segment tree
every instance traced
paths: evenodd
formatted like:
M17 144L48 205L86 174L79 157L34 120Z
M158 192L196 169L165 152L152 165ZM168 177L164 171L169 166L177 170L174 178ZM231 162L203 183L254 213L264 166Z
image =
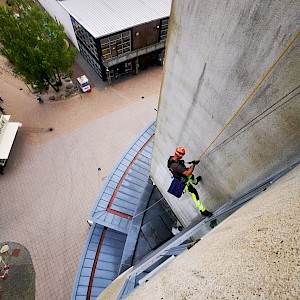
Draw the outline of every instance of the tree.
M64 29L62 25L57 23L51 18L49 14L45 13L39 5L33 3L28 0L10 0L8 5L0 6L0 42L2 46L0 50L2 54L8 58L13 64L15 68L15 72L22 75L27 83L34 85L39 92L43 92L47 90L50 85L58 92L58 85L61 84L61 76L71 73L71 68L75 61L77 50L73 47L68 47L68 43L66 43Z

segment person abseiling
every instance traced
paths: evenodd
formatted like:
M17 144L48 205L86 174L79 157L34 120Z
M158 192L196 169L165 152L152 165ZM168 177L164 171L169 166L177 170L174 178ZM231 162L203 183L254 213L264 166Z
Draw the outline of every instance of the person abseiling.
M199 181L203 178L199 176L195 179L193 173L195 166L201 161L197 160L191 162L192 166L188 168L185 166L185 162L181 159L185 154L185 149L182 147L177 147L174 156L170 156L168 160L168 167L175 178L180 180L185 183L184 191L188 191L190 194L197 208L203 216L211 217L213 214L206 209L203 205L199 198L198 192L192 184L197 185Z

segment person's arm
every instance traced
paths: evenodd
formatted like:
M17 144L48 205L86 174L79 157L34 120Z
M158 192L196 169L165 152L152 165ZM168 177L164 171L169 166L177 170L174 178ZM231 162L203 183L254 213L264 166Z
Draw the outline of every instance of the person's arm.
M189 169L182 173L184 174L184 175L188 177L189 176L193 173L195 166L196 165L192 165Z
M195 166L201 161L199 160L195 160L190 162L188 162L193 164L189 169L182 173L184 174L184 175L188 177L189 176L193 173Z

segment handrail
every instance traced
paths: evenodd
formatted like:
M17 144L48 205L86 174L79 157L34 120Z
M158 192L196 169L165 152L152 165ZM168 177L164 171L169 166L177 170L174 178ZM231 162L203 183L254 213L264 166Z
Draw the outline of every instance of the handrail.
M165 47L165 41L163 41L158 43L135 50L125 53L122 54L106 60L102 59L102 64L107 68L117 64L121 62L124 62L130 59L137 57L141 55L153 51L147 51L154 48L154 50L163 49L161 48Z

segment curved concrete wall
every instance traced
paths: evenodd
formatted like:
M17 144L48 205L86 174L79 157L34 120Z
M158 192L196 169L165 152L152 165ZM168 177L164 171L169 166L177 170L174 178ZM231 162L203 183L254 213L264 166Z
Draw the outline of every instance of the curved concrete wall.
M179 200L166 192L171 181L166 162L177 146L183 146L187 149L186 161L198 158L220 131L277 59L300 29L300 1L286 1L262 0L224 1L174 0L172 7L170 19L163 81L160 98L151 172L151 176L170 205L184 224L188 224L198 213L191 199L186 194ZM214 209L229 200L254 187L262 181L287 167L300 159L300 38L299 36L257 91L205 155L194 172L203 176L203 181L197 189L205 205L210 209Z

